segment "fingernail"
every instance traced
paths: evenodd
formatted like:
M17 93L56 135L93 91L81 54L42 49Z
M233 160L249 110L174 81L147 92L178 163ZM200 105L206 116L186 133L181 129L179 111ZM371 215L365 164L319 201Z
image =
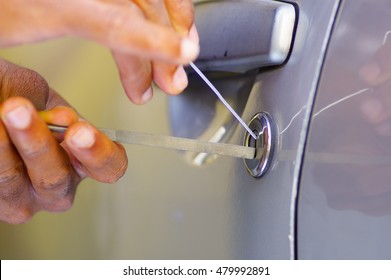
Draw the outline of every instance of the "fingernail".
M192 61L196 59L199 53L199 44L195 43L195 42L188 38L183 38L181 44L181 56L184 60L188 61Z
M193 24L188 34L189 39L196 43L197 44L199 44L199 35L196 27L195 24Z
M31 123L32 118L31 111L26 105L22 105L18 107L17 107L10 111L6 113L4 117L7 124L16 129L18 129L22 130L28 128Z
M382 102L379 100L373 98L371 99L366 101L362 103L361 107L361 111L363 112L365 116L369 118L370 120L375 121L380 117L383 112L384 108Z
M375 82L378 77L379 77L381 73L381 69L379 65L375 63L371 63L364 66L360 69L360 75L365 81L370 82Z
M72 135L70 140L72 145L78 148L88 148L92 147L95 142L95 136L92 130L86 127L82 127Z
M173 84L176 90L180 90L181 91L187 87L188 83L188 79L185 71L183 67L181 66L179 66L176 70L173 76Z
M141 100L142 104L144 104L151 100L153 95L153 92L152 87L149 87L142 96Z

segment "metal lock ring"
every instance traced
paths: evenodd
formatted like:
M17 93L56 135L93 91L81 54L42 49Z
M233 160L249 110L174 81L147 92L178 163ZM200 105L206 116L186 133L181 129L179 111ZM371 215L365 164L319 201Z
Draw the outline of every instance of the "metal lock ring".
M269 113L265 112L260 112L255 115L250 121L248 125L251 130L257 135L257 139L254 139L247 131L244 138L244 145L248 147L252 147L256 148L256 153L254 159L245 159L244 161L246 168L250 175L256 178L259 178L265 175L270 168L272 164L273 155L275 151L276 141L275 135L276 129L272 118Z

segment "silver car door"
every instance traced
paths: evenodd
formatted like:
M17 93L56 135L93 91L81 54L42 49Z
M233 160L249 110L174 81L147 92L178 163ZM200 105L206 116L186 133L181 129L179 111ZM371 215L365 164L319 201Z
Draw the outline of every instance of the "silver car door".
M28 258L147 259L287 259L295 257L296 201L302 157L311 109L331 32L339 5L339 0L298 0L290 2L296 5L297 25L292 51L285 65L277 67L268 67L244 77L234 76L214 81L219 88L240 112L243 119L247 122L258 112L268 112L278 129L273 141L277 145L276 153L269 171L261 178L253 178L247 171L242 159L198 155L198 165L194 164L194 155L168 150L125 145L129 158L129 167L125 176L112 187L87 180L80 185L73 210L60 215L42 213L33 218L28 224L21 226L0 225L0 257L5 258ZM106 87L101 86L113 75L99 76L94 65L103 60L101 52L90 52L91 46L87 46L79 60L70 62L64 55L63 64L58 62L58 77L50 68L46 69L47 76L53 77L53 84L66 92L63 73L74 74L76 70L93 71L97 105L91 106L91 101L82 97L72 88L68 97L76 108L98 126L197 138L210 133L217 136L216 130L225 120L229 120L229 133L218 141L241 145L244 138L244 129L231 121L230 116L207 88L196 92L203 97L194 96L195 92L189 93L194 99L191 106L180 97L167 97L157 91L151 104L136 108L127 101L117 80L113 79L116 86ZM44 56L37 57L37 66L43 66ZM99 64L113 71L117 71L109 64ZM87 63L82 59L91 58ZM103 89L105 94L97 94Z
M391 6L389 1L347 0L342 4L333 33L319 87L313 112L301 179L298 216L298 259L390 259L391 245L389 232L391 224L390 167L390 92L389 71L391 54L389 37L391 26Z

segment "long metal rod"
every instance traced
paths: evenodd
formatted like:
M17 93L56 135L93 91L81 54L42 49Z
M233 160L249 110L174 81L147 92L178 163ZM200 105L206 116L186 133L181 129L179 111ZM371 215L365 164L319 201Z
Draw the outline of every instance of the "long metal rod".
M182 138L155 134L138 132L119 130L101 128L100 130L113 141L130 144L140 145L154 147L167 148L185 151L189 151L201 153L208 153L239 158L254 159L255 155L255 148L231 144L206 142L193 139ZM51 131L63 133L68 128L63 126L48 125L48 127Z
M205 142L199 141L192 139L182 138L137 132L108 129L99 129L104 133L112 140L117 142L140 145L155 147L168 148L187 151L211 153L240 158L254 159L255 155L255 148L230 144ZM374 156L350 154L346 153L310 152L307 155L307 161L315 163L342 164L365 165L391 165L391 157L378 155ZM278 161L295 161L297 151L293 150L280 150L278 153ZM68 128L63 126L47 125L51 131L63 133Z
M255 140L257 138L256 134L252 131L229 104L220 93L209 80L202 72L194 63L190 62L190 65L194 70L202 79L212 90L217 96L220 100L225 106L239 122Z

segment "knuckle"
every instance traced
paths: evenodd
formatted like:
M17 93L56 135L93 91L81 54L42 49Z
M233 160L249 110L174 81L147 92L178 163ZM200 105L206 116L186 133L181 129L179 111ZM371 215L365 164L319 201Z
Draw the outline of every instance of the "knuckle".
M19 199L24 191L24 187L21 183L21 181L23 177L24 172L23 171L23 167L20 165L0 172L0 198L3 200L11 201L15 201Z
M5 221L6 223L18 225L16 224L22 224L28 222L32 218L34 213L30 207L22 207L18 209L15 209L11 214L1 218L1 220Z
M114 39L119 39L115 37L122 33L120 31L128 24L129 18L128 14L127 14L123 12L119 12L118 10L114 10L111 12L107 13L108 21L108 31L110 32L110 36Z
M28 222L33 216L33 212L30 208L26 207L25 207L18 212L13 219L13 223L20 224Z
M107 11L105 15L106 19L104 20L105 24L105 29L108 33L108 39L113 43L123 42L129 40L133 40L132 36L128 36L129 29L131 25L129 27L129 22L132 21L134 22L141 19L145 19L143 12L135 5L131 5L129 9L122 9L114 8Z
M40 74L33 70L29 69L23 68L22 75L21 73L21 78L30 82L34 87L37 91L46 92L50 91L49 90L49 87L47 82L46 81Z
M73 204L75 193L76 187L80 181L76 179L68 173L63 172L51 177L47 177L42 179L35 182L34 185L38 198L43 209L52 212L62 212L67 210L71 208Z
M119 40L120 35L120 31L122 28L122 24L125 23L125 20L123 16L121 16L113 14L108 14L110 15L106 15L109 17L108 22L108 38L113 42Z
M21 96L26 98L33 102L37 109L41 110L45 109L48 100L49 94L49 88L48 84L44 78L39 74L33 70L25 68L10 64L7 69L7 71L3 77L1 87L2 85L3 90L7 95L5 99L12 96Z
M22 143L18 146L19 153L24 157L22 158L31 159L37 158L44 154L48 153L49 151L48 143L46 138L37 139L39 138L37 138L33 140L35 141L26 141Z
M56 199L55 203L52 202L52 203L44 205L44 209L50 212L64 212L68 210L73 206L74 198L74 194L69 194L60 198Z
M17 186L18 187L2 188L2 190L0 192L0 199L3 200L7 201L12 202L18 201L24 192L24 188Z
M34 186L36 190L48 192L54 192L60 196L64 196L68 194L69 190L73 185L74 187L74 180L70 174L68 174L70 173L65 171L61 171L55 173L51 175L44 176L38 179L34 179Z

